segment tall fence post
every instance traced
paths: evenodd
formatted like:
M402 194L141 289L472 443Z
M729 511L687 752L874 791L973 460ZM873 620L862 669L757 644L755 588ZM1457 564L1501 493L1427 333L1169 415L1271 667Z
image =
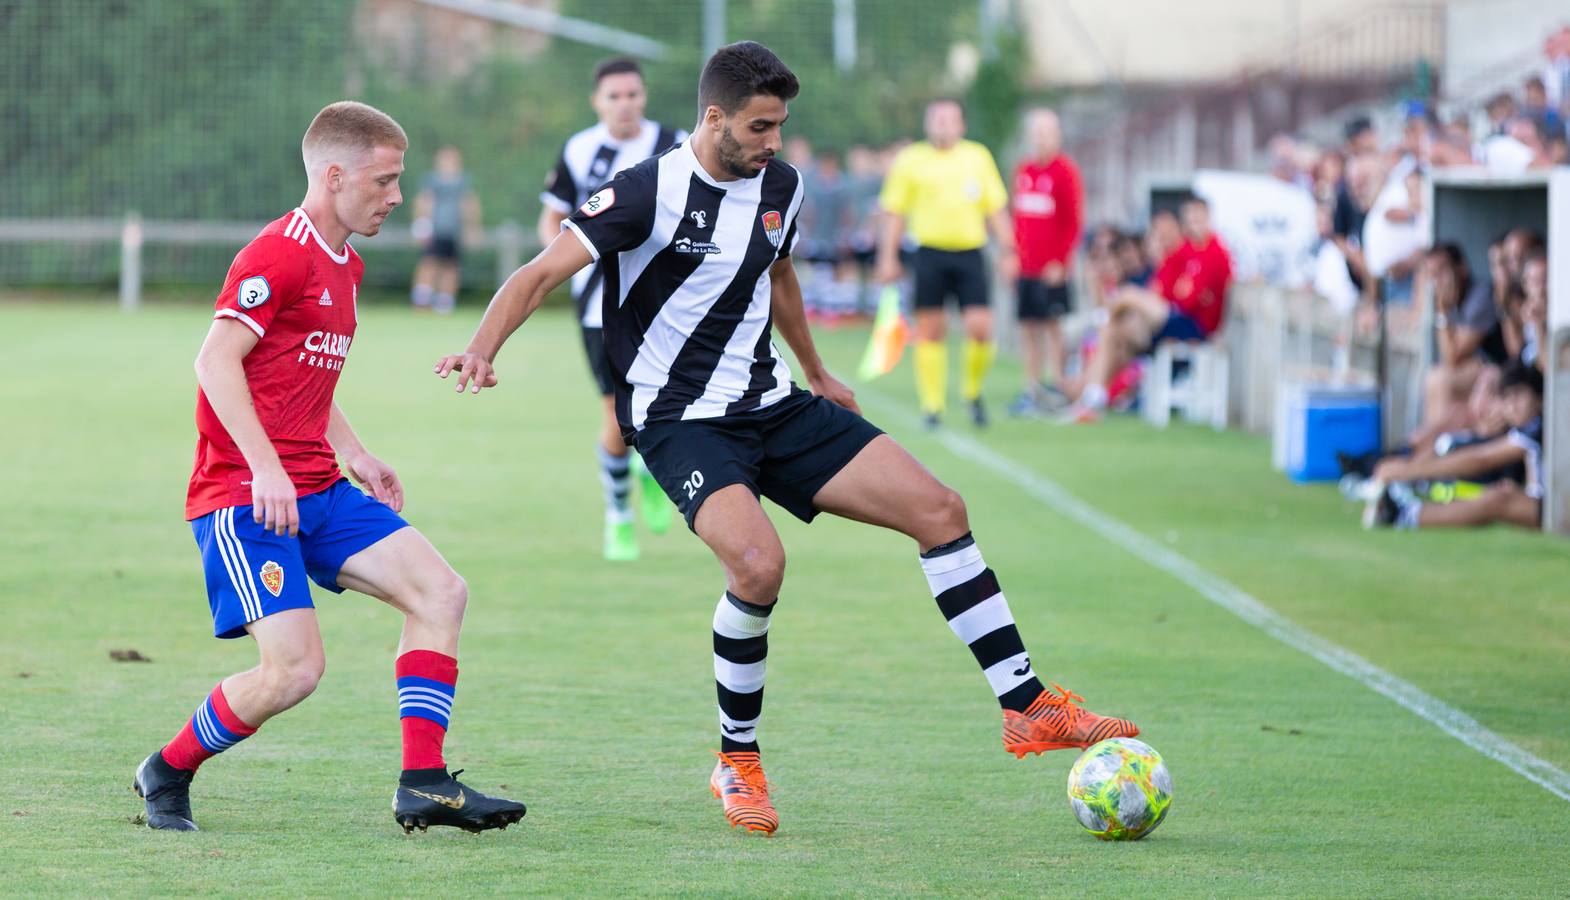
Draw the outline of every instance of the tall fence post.
M145 239L139 211L127 211L120 236L121 254L119 289L119 304L122 311L135 311L140 305L142 282L142 247Z
M496 230L497 268L497 287L501 286L521 264L523 237L522 229L518 222L510 219L503 222Z

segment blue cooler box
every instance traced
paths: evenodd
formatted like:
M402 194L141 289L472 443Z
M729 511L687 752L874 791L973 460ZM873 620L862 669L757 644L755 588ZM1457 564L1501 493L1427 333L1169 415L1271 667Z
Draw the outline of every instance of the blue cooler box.
M1297 482L1336 480L1341 474L1337 453L1358 455L1378 450L1381 443L1381 424L1377 390L1369 387L1340 386L1286 383L1281 386L1277 404L1273 454L1275 466Z

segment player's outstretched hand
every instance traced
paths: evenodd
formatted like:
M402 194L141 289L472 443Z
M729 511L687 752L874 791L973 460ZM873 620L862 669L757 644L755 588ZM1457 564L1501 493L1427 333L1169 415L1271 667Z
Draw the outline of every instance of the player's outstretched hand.
M498 382L491 363L482 356L475 353L466 352L459 354L453 354L443 357L432 370L445 380L451 373L456 371L458 375L456 391L462 394L467 386L472 393L479 393L482 388L494 387Z
M281 536L296 537L299 529L299 518L296 489L286 472L281 467L274 471L252 471L252 497L253 519L267 530Z
M366 487L378 501L388 506L395 512L401 512L404 502L404 494L401 482L393 468L369 453L363 453L355 457L345 459L344 464L350 475L358 482Z
M846 385L826 372L808 379L809 387L813 393L818 395L859 415L861 411L855 399L854 392Z

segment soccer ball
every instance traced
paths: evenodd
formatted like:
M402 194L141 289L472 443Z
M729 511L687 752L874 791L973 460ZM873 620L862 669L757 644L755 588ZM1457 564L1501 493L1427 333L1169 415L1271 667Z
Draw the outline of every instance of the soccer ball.
M1166 816L1172 800L1171 778L1161 756L1147 744L1131 738L1111 738L1091 746L1076 761L1068 775L1067 792L1071 808L1081 825L1101 840L1138 840L1156 828Z

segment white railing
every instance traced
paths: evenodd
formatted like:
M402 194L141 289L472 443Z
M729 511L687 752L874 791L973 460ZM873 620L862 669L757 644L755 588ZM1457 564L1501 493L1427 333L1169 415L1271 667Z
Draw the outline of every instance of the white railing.
M135 211L119 219L0 219L0 243L81 244L118 244L120 249L119 300L122 309L136 309L141 303L144 276L143 255L146 247L155 244L182 246L227 246L238 250L256 236L266 223L213 222L189 220L144 220ZM510 220L486 231L479 239L467 244L465 248L496 253L497 286L522 263L525 253L539 248L533 232ZM420 247L408 227L386 227L374 238L356 237L353 242L358 252Z
M1354 328L1351 320L1332 309L1326 301L1311 293L1251 284L1233 288L1223 338L1229 358L1230 377L1229 422L1253 433L1270 434L1275 421L1278 386L1284 381L1310 382L1373 386L1378 383L1380 342L1377 333L1363 333ZM1386 383L1384 394L1385 445L1395 445L1414 429L1420 418L1425 361L1421 323L1414 315L1391 316L1385 344Z

